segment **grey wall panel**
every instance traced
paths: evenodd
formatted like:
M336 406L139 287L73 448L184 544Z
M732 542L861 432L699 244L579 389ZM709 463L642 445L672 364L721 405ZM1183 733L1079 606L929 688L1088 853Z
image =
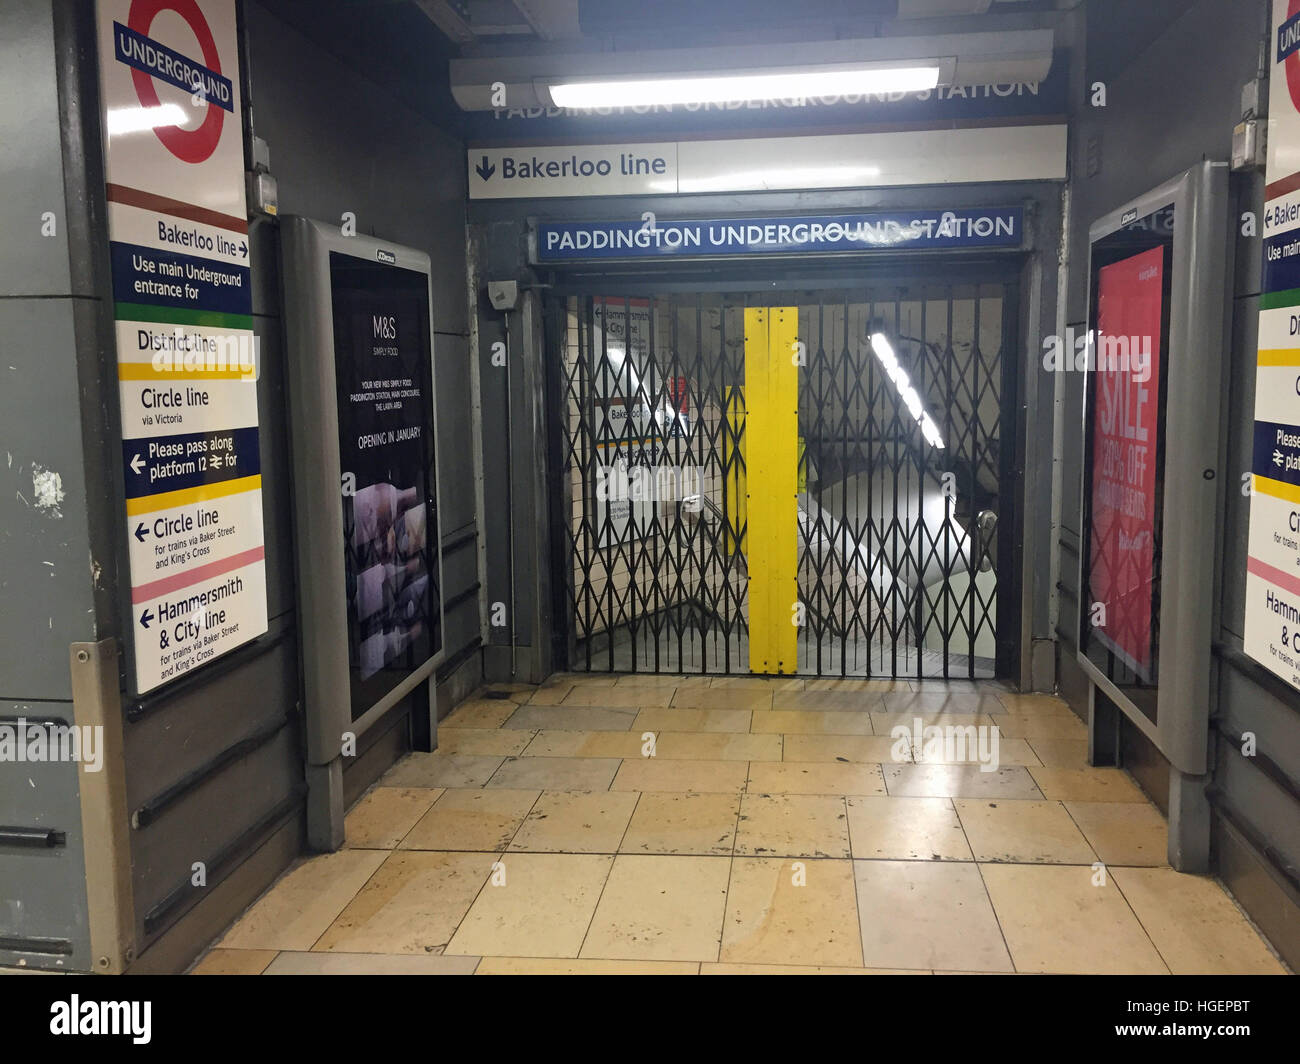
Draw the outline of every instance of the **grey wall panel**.
M440 333L434 336L434 353L438 389L437 436L440 503L442 511L441 525L444 537L476 521L474 485L473 433L471 417L468 338Z
M410 109L406 102L327 55L255 2L246 4L246 20L250 38L252 87L257 133L269 142L272 168L278 182L281 211L336 223L346 211L356 215L357 231L425 250L433 260L434 318L437 331L467 333L464 244L466 172L462 145Z
M92 558L88 527L73 300L65 299L0 299L0 697L71 699L71 688L66 649L71 642L91 639L95 631ZM111 494L111 487L94 485L96 494Z
M66 295L72 291L64 194L59 99L53 71L56 65L53 11L49 0L7 0L0 8L0 69L4 91L0 91L0 172L4 179L4 194L0 198L0 231L5 234L6 248L0 256L0 295ZM42 213L54 212L57 229L54 237L42 236Z
M25 964L81 970L89 968L89 932L86 920L85 872L77 764L68 762L5 764L0 772L0 825L63 832L63 844L49 848L11 847L0 843L0 938L61 939L71 944L71 955L21 955ZM29 721L52 719L71 723L73 709L69 703L0 701L0 718L21 717ZM21 954L0 950L0 965L16 964Z
M1238 736L1248 732L1255 736L1258 753L1268 757L1293 781L1300 781L1300 743L1297 739L1295 704L1286 702L1259 686L1234 668L1223 668L1221 677L1219 714L1226 730ZM1292 806L1289 811L1292 819L1300 827L1300 816ZM1300 849L1292 853L1293 863L1300 869ZM1243 809L1250 810L1254 806L1246 805ZM1288 808L1286 803L1280 803L1283 809Z
M178 782L205 768L221 752L242 739L282 721L293 711L297 698L297 647L292 635L280 645L235 670L219 676L192 692L176 697L141 718L124 726L124 739L128 766L127 783L128 808L133 812ZM228 817L249 821L247 809L238 803L228 810ZM278 623L272 622L270 637L278 634ZM302 778L301 770L291 774L295 781Z
M1289 865L1293 871L1300 867L1300 816L1295 816L1295 802L1252 763L1223 741L1219 746L1215 767L1215 782L1231 805L1274 850L1281 860ZM1262 740L1260 748L1275 756L1280 752L1277 742L1265 744Z
M194 862L210 862L225 849L235 844L250 828L292 796L296 786L293 778L301 766L301 750L295 730L291 727L198 788L182 807L174 808L148 827L132 832L133 884L137 914L137 935L142 948L146 948L151 937L144 932L146 916L176 888L190 881Z

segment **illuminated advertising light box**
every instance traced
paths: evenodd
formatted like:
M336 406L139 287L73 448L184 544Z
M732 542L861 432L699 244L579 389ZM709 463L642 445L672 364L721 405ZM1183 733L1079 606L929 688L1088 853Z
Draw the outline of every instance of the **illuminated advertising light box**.
M336 226L288 216L281 221L286 317L288 382L295 504L299 616L306 702L309 789L314 789L312 766L325 766L336 775L347 745L429 678L444 655L431 305L430 258L421 252L361 236L344 236ZM341 840L341 793L332 795L323 809L309 798L309 827L318 845ZM436 734L433 690L429 683L428 735ZM324 835L314 829L323 818L332 824ZM322 786L337 792L338 782L331 779Z
M1226 320L1227 173L1225 165L1205 162L1100 219L1090 229L1089 328L1073 367L1086 370L1083 430L1078 661L1096 684L1181 771L1195 775L1205 772L1217 527L1221 509L1221 399Z

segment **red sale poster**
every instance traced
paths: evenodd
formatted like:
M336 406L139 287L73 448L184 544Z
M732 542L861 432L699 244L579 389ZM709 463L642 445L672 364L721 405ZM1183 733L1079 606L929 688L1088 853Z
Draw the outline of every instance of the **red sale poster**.
M1157 247L1101 268L1098 274L1092 450L1092 480L1090 556L1090 611L1094 634L1147 680L1151 664L1155 542L1158 412L1164 261L1164 248Z

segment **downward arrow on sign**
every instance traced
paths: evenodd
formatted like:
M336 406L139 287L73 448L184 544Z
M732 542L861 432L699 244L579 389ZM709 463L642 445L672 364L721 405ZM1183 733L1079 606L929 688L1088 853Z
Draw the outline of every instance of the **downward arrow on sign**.
M487 181L495 173L496 167L492 164L487 156L483 155L480 164L474 168L482 180Z

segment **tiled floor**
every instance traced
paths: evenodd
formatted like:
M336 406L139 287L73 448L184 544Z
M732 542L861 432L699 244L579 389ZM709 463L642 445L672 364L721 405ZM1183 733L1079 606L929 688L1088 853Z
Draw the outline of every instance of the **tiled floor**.
M543 686L502 688L459 707L439 728L440 750L399 762L348 814L346 849L299 862L240 920L194 970L201 973L598 973L901 972L1266 973L1284 969L1214 880L1177 874L1165 864L1165 822L1123 771L1087 767L1084 727L1059 699L1006 693L997 685L818 680L584 675L554 677ZM921 725L998 729L997 770L983 772L973 752L933 746Z

